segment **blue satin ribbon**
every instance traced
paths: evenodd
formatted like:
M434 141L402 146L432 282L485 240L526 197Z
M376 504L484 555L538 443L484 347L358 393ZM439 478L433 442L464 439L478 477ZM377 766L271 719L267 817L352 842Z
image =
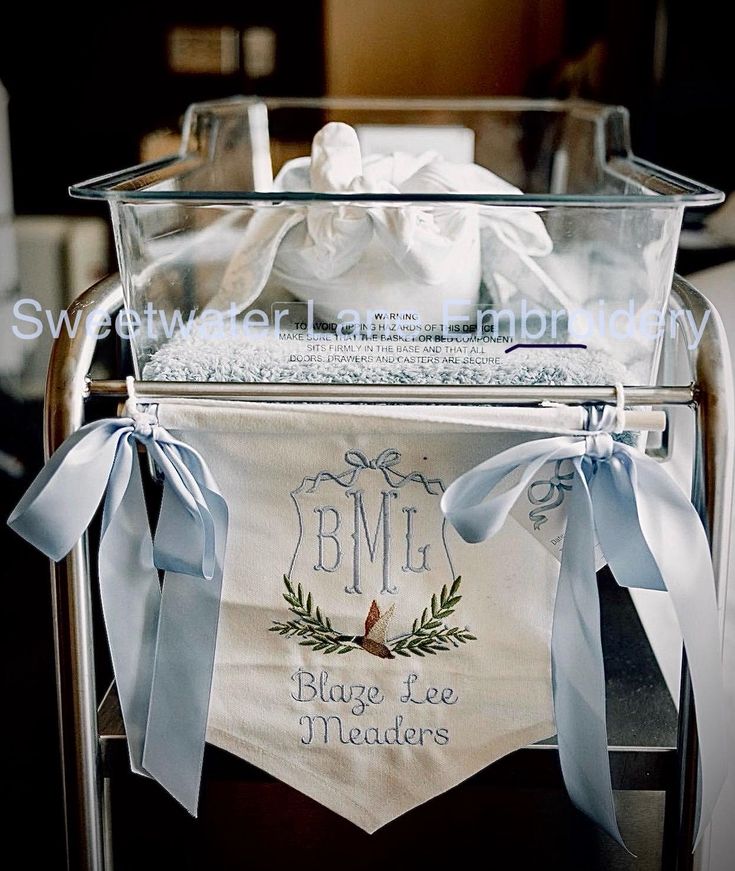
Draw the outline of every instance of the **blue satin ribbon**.
M617 421L614 409L592 411L590 432L535 440L511 448L476 466L453 482L442 498L442 510L466 542L480 542L499 532L513 506L547 462L570 460L573 472L553 621L551 647L553 698L561 766L566 788L574 804L624 846L616 818L607 749L605 682L595 564L595 532L613 574L620 586L668 591L676 612L684 641L696 708L701 784L695 847L705 830L725 780L728 758L715 583L707 538L698 514L679 487L658 463L638 450L613 440L609 432ZM506 477L520 468L520 478L512 487L501 487Z
M99 553L99 579L102 605L133 771L155 778L191 813L196 815L213 671L228 521L228 508L201 456L157 425L156 417L128 405L129 416L90 423L71 435L47 463L7 521L15 531L55 561L64 557L81 537L104 497ZM154 542L150 534L136 444L143 443L163 478L163 496ZM161 588L158 568L167 571Z

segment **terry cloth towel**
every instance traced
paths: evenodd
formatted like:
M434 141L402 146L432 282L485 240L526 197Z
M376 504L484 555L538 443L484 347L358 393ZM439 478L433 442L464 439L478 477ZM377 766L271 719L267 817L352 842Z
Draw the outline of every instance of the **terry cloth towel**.
M572 304L535 260L551 253L553 243L535 209L438 203L352 203L340 205L330 202L279 206L256 209L209 308L224 311L234 305L239 312L254 302L270 279L302 300L312 300L319 315L333 320L347 306L363 312L376 308L417 312L424 323L439 322L445 300L466 300L468 312L478 300L482 280L501 305L521 293L528 303L537 302L548 308L553 301L571 310ZM345 123L330 122L314 136L311 156L288 161L274 180L274 191L351 194L522 194L517 188L477 164L454 164L429 151L419 156L402 153L362 157L356 131Z
M159 349L146 364L143 371L143 380L172 381L329 383L377 384L428 384L481 385L485 384L548 385L629 383L628 372L624 365L604 352L588 349L517 349L505 354L502 346L443 344L434 343L431 351L419 343L394 342L387 352L379 350L380 342L349 342L324 344L318 352L309 352L306 342L287 339L250 339L242 335L213 337L191 332L180 334Z
M207 740L262 768L370 832L451 787L513 750L554 735L550 661L550 636L565 507L555 494L566 470L545 467L500 533L481 546L466 545L444 519L439 504L445 486L479 461L541 433L583 429L586 412L576 408L527 409L292 405L204 402L160 403L159 422L203 455L230 508L230 526ZM544 522L538 522L544 492L550 496Z

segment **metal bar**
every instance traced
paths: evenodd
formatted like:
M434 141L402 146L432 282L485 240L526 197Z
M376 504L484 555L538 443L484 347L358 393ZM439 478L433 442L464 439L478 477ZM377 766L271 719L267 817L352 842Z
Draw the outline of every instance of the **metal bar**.
M52 566L52 600L66 833L67 863L70 870L97 871L104 867L104 850L102 830L102 797L98 763L99 747L97 730L93 635L88 553L86 537L76 545L65 559ZM83 423L86 379L95 349L95 338L81 329L73 339L65 330L56 338L50 360L46 388L44 420L44 441L46 458ZM104 307L110 310L118 307L121 296L119 279L111 277L98 283L74 303L70 313Z
M168 400L197 399L224 399L266 402L445 404L537 405L547 401L573 405L588 403L616 403L616 392L613 386L525 386L495 385L466 387L462 386L302 384L181 382L137 381L135 386L137 394L141 400L161 402ZM625 387L625 405L687 405L697 401L694 385L649 387ZM128 394L123 380L90 380L87 384L87 396L121 398Z
M112 780L108 777L104 777L102 784L102 804L104 867L105 871L113 871L114 861L114 848L112 836Z
M710 322L693 357L693 371L697 386L696 402L699 444L695 456L702 473L694 475L699 490L693 494L694 505L701 513L710 539L716 590L723 617L726 592L730 545L735 455L735 399L731 374L732 362L724 326L718 313L699 292L678 276L674 284L675 295L683 302L683 307L691 311L695 322L701 322L708 311Z
M564 789L557 745L531 745L517 750L486 767L471 777L471 784L515 789L520 788L545 788ZM614 746L609 748L609 756L613 788L620 791L665 791L676 770L676 749L672 748ZM216 747L207 745L204 759L203 779L239 783L266 783L277 782L277 778L261 769ZM102 738L104 776L111 781L118 776L130 776L130 764L124 737Z
M691 312L695 322L702 323L705 313L709 311L710 322L699 344L690 353L691 367L697 386L695 461L694 467L692 501L701 516L709 537L717 597L723 617L729 557L735 447L735 405L731 377L731 362L726 334L720 317L703 296L684 280L676 277L673 289L673 304ZM676 815L679 822L675 846L664 844L677 871L686 871L694 867L694 862L704 866L708 844L706 838L694 857L692 847L697 821L696 817L698 782L698 741L691 683L684 657L680 704L679 739L679 782L676 788ZM669 834L671 823L668 818L664 833ZM678 321L685 327L685 318ZM690 347L697 344L689 341Z

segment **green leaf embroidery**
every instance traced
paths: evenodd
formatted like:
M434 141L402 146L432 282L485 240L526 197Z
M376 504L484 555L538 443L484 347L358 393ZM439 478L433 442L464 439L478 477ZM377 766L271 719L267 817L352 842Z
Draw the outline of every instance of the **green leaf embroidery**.
M390 644L391 652L404 657L434 655L441 652L446 652L478 639L465 627L447 626L444 621L453 614L462 597L460 593L461 577L457 577L449 589L444 585L438 595L432 594L429 607L425 608L420 616L413 621L410 633ZM343 655L360 648L351 638L335 630L330 619L315 602L311 592L305 591L301 583L295 586L285 574L283 578L285 590L283 597L295 618L284 621L274 621L268 631L274 632L286 638L297 638L299 645L327 654Z
M459 592L461 584L461 577L457 577L449 590L445 584L439 594L432 594L430 608L424 609L421 616L413 622L411 632L394 643L391 648L392 652L405 657L416 656L423 657L427 654L434 655L439 652L445 652L471 641L478 640L467 629L458 626L450 627L446 626L443 621L453 614L462 597Z
M306 594L300 582L295 589L289 577L284 574L283 579L285 590L282 596L297 619L285 621L274 621L269 630L288 638L295 637L304 638L298 644L328 654L334 653L345 654L359 648L333 629L330 619L325 615L319 606L314 607L314 600L310 591Z

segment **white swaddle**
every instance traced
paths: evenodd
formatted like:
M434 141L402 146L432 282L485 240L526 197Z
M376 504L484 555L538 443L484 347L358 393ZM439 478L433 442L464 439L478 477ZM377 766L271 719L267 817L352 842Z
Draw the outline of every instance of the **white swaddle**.
M160 404L159 422L202 453L230 506L230 526L207 740L262 768L370 832L453 786L512 750L554 734L550 662L550 632L559 563L556 554L565 516L551 481L560 469L542 469L530 500L522 499L502 532L483 545L466 545L442 517L439 502L444 487L474 464L529 438L539 425L552 431L582 428L585 411L573 408L529 409L283 405L191 402ZM548 492L548 522L538 525L543 492Z
M482 280L498 302L505 304L516 294L547 305L552 298L566 305L563 293L533 259L551 253L552 242L539 215L530 209L459 203L350 203L341 206L329 201L304 205L284 204L257 210L248 223L241 242L227 268L218 294L208 304L211 309L242 311L255 301L270 278L301 300L311 300L320 316L333 319L346 307L363 313L370 309L417 312L424 323L440 323L445 300L464 300L468 311L478 302ZM519 195L522 191L477 164L453 164L431 151L418 156L402 153L362 157L356 131L345 123L331 122L314 136L311 155L286 162L273 183L276 191L347 194L443 194L450 193Z

